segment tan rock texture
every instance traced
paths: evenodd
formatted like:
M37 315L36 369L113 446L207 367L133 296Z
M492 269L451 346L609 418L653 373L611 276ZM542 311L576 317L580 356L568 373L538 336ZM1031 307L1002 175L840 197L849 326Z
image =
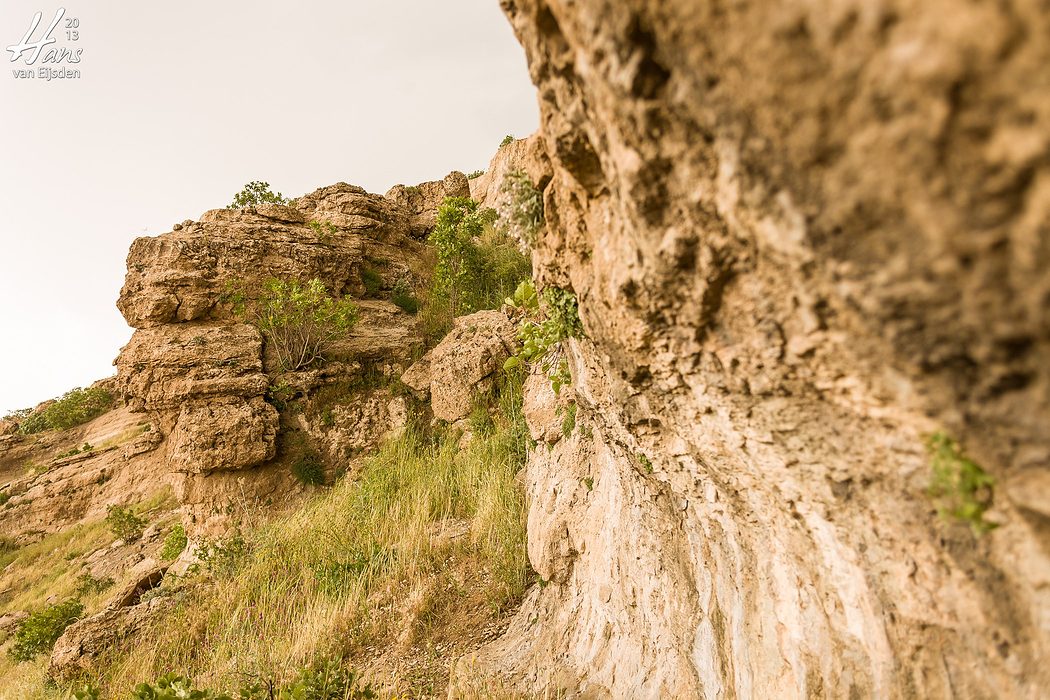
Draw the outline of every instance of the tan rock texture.
M516 326L504 312L487 310L456 318L452 329L441 342L404 373L401 379L407 386L424 395L429 394L433 413L436 418L452 422L465 418L470 413L476 396L492 387L504 363L515 351L518 345Z
M688 0L503 0L539 90L543 143L551 163L544 198L547 225L533 255L539 282L575 290L588 338L569 346L580 425L571 437L533 455L527 470L530 560L548 585L532 590L509 633L481 656L531 691L565 688L593 697L882 697L1038 698L1050 687L1050 519L1050 361L1050 43L1050 10L1037 2L695 2ZM924 435L945 429L997 480L990 518L1000 527L977 539L965 525L940 520L925 490L931 476Z

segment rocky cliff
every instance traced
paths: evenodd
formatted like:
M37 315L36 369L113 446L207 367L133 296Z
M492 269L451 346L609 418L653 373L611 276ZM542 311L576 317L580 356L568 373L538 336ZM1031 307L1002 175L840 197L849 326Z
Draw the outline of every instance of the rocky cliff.
M534 453L527 471L530 559L546 585L532 591L511 633L486 651L492 668L512 670L532 690L560 687L615 697L1038 697L1050 684L1045 662L1050 648L1050 471L1050 245L1050 72L1050 14L1037 3L879 2L759 3L503 0L538 87L543 126L529 165L544 188L546 226L532 255L538 282L575 291L587 335L570 348L578 427L569 438ZM965 522L939 518L930 494L929 434L950 434L995 482L986 518L999 526L979 538ZM534 425L552 413L535 410Z

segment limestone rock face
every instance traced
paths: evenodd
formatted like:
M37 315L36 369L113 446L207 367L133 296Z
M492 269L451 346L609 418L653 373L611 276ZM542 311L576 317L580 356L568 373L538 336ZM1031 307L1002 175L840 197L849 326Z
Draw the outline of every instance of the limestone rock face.
M171 435L167 457L170 470L176 472L183 471L205 473L222 469L234 470L247 468L271 459L275 455L278 418L277 411L259 396L247 401L238 400L227 403L212 402L204 405L190 405L182 408Z
M411 187L396 185L387 192L385 197L397 203L410 212L410 234L417 237L425 236L435 226L438 207L446 197L471 197L471 189L465 174L455 171L439 181L427 182Z
M455 319L455 327L440 343L404 373L401 381L418 392L430 395L432 409L436 418L452 422L466 417L470 413L476 394L489 390L506 359L516 350L516 325L501 311L481 311Z
M569 347L580 428L549 453L539 449L528 466L530 560L549 584L532 592L506 638L486 650L492 667L511 672L526 689L577 688L594 697L1038 697L1049 684L1050 555L1045 472L1050 454L1050 251L1046 234L1050 212L1050 106L1046 7L1021 0L995 4L868 2L703 4L689 1L508 0L503 4L526 51L541 103L541 139L551 162L544 194L546 223L532 258L539 283L574 290L588 338ZM965 524L940 520L926 490L931 474L924 436L946 430L997 480L989 518L1000 527L978 539Z

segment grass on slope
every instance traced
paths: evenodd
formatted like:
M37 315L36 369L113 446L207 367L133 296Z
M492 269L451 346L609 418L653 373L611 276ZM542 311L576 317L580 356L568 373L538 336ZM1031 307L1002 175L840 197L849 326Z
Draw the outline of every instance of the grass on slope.
M382 447L368 462L357 480L345 480L300 510L247 536L247 551L239 565L205 585L187 585L174 610L137 638L101 679L119 697L137 683L173 670L193 678L200 687L235 688L246 680L284 679L303 665L322 657L342 657L395 690L419 695L441 692L452 657L467 650L503 619L520 598L532 576L525 549L525 503L514 477L524 463L529 436L521 413L521 377L506 378L491 401L490 420L475 422L484 434L460 448L458 431L429 433L415 426Z

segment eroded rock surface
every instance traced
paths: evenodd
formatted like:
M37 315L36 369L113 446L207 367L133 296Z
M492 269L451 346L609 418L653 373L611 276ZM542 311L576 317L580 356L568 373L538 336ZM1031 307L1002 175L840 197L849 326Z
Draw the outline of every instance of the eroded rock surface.
M551 162L544 194L546 223L533 257L539 282L575 291L588 338L569 345L580 428L550 451L536 451L527 469L530 560L549 584L532 591L509 635L486 651L492 668L511 672L527 690L576 689L598 697L1039 697L1050 682L1048 479L1050 456L1050 245L1050 105L1046 8L1020 0L996 4L864 2L713 3L507 0L503 4L526 51L541 102L543 144ZM1000 526L980 539L964 524L940 521L926 490L931 475L924 437L945 429L997 480L990 519Z

